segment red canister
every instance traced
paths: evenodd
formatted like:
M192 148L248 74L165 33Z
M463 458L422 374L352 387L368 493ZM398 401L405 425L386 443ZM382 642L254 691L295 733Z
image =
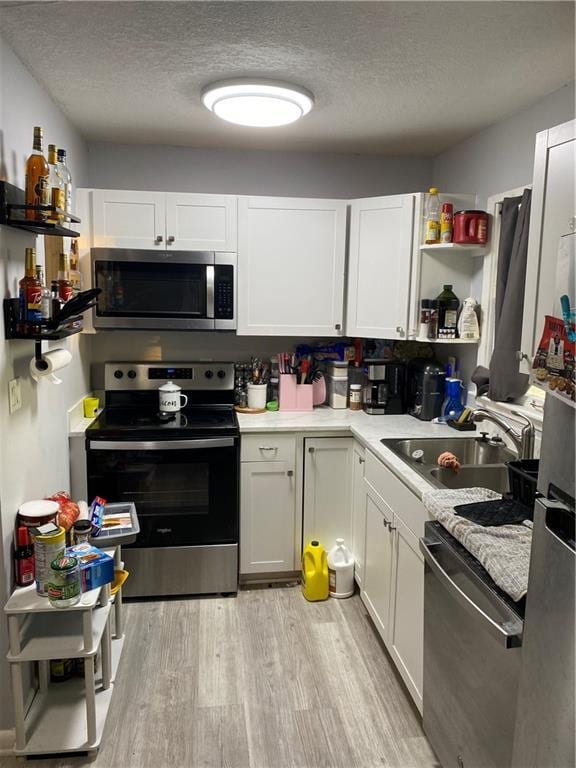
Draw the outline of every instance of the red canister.
M476 244L483 245L487 243L488 227L488 215L485 211L477 210L466 210L455 213L453 223L454 227L453 238L453 242L459 244Z

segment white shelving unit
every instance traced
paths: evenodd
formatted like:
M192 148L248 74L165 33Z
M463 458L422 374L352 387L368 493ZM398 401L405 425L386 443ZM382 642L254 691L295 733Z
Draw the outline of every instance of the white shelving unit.
M15 590L4 608L8 620L9 643L8 661L10 665L14 703L15 727L15 743L13 753L17 755L39 755L59 753L95 751L100 743L113 690L113 685L123 646L121 590L111 599L109 585L85 593L78 604L67 609L53 608L47 599L38 595L33 585ZM84 677L50 684L50 659L84 658ZM38 664L38 686L31 704L26 712L24 695L22 666L31 663ZM103 550L115 558L116 568L120 562L120 547ZM112 640L111 617L114 605L115 633ZM97 670L95 660L100 650L100 662Z
M420 251L441 253L450 254L448 253L471 256L473 257L484 255L487 251L487 245L471 244L443 243L437 244L424 244L420 245Z
M480 340L460 339L462 338L450 339L438 339L418 338L418 337L411 340L423 343L438 344L447 344L470 345L478 345Z

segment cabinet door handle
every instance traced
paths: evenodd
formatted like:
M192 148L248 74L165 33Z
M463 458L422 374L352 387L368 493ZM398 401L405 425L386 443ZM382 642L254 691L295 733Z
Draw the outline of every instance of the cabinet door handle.
M359 463L361 464L365 463L365 459L361 457L359 457Z
M404 334L404 330L402 326L396 326L396 331L399 335L403 336Z
M516 358L518 362L522 362L524 360L529 361L530 359L529 355L528 355L520 350L516 352Z
M162 243L163 241L163 236L161 235L157 235L155 239L155 243L158 244Z
M170 244L174 243L175 239L175 237L171 235L167 238L167 242Z
M389 528L390 526L390 524L384 517L382 521L383 523L383 525L385 528Z
M274 451L278 450L277 446L259 446L259 448L258 449L262 451Z
M341 329L341 324L337 323L339 324L335 324L335 330L340 331Z
M312 454L315 452L315 447L310 446L308 449L308 451L311 455Z
M389 523L388 526L389 531L392 532L398 529L394 526Z
M288 477L292 477L294 475L294 471L292 470L288 470L286 473Z

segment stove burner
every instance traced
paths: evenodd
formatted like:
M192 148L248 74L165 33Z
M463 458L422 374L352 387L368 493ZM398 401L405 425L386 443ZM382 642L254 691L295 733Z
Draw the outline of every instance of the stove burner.
M165 423L176 420L176 413L172 412L173 413L165 412L159 412L156 417L158 421L162 423Z

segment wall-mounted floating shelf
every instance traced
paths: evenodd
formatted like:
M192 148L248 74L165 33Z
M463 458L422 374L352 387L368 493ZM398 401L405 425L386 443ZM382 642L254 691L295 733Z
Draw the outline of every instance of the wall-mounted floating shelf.
M80 236L79 232L73 230L61 223L29 219L26 218L26 211L32 210L39 212L56 214L68 222L82 223L78 217L59 209L55 209L50 206L33 206L25 204L25 191L6 182L0 182L0 224L31 233L52 236L70 237L75 238Z
M39 332L35 330L29 333L22 332L19 328L20 323L19 318L19 299L11 298L3 299L5 335L6 340L12 340L16 339L33 341L35 344L35 356L38 361L42 356L42 342L47 341L60 340L76 334L82 332L82 315L68 318L62 324L55 327L42 326Z
M416 338L411 340L422 343L439 344L457 344L478 345L480 340L460 339L462 338L450 339L439 338L437 339L420 338Z
M444 254L452 253L461 255L478 256L483 255L487 249L487 245L473 244L441 243L437 244L424 244L420 245L420 251Z

